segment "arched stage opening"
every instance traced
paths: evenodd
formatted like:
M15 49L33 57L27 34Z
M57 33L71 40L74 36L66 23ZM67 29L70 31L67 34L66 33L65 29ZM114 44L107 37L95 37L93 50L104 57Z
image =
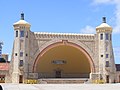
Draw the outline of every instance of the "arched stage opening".
M82 48L80 46L70 42L64 41L62 42L58 42L51 45L50 45L40 52L36 59L34 63L33 70L33 72L38 73L38 78L89 78L89 75L90 73L95 71L94 64L89 54Z

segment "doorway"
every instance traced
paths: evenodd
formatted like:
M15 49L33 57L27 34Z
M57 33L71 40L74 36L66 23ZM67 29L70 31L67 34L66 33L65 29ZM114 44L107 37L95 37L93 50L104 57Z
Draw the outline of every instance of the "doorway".
M106 83L109 83L109 75L106 75Z
M55 77L57 78L61 78L61 70L57 70L56 72L55 70Z
M23 83L23 75L19 75L19 83Z

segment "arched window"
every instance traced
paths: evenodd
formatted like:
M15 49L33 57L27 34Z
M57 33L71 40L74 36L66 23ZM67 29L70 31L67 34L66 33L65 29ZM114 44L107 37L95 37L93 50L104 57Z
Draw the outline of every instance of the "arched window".
M19 65L19 66L23 66L23 60L20 60Z
M18 31L16 31L16 37L18 37Z
M112 40L112 35L110 33L110 40Z
M109 61L106 61L106 67L109 67Z
M109 34L107 32L105 35L105 39L108 40L109 40Z
M103 40L103 34L100 34L100 40Z
M20 52L20 57L23 57L23 52Z
M24 31L22 31L24 30L20 31L20 37L24 37Z

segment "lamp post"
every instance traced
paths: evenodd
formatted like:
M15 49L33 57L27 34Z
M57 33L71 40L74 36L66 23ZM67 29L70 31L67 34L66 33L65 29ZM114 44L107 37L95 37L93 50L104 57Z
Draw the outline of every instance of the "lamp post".
M3 42L0 42L0 58L2 58L2 48Z

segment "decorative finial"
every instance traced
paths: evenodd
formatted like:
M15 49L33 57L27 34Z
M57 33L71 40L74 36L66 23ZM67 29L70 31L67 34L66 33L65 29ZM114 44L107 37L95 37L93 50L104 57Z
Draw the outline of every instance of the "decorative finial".
M101 18L103 19L103 23L106 23L106 17Z
M22 11L21 16L21 20L24 20L24 13Z

